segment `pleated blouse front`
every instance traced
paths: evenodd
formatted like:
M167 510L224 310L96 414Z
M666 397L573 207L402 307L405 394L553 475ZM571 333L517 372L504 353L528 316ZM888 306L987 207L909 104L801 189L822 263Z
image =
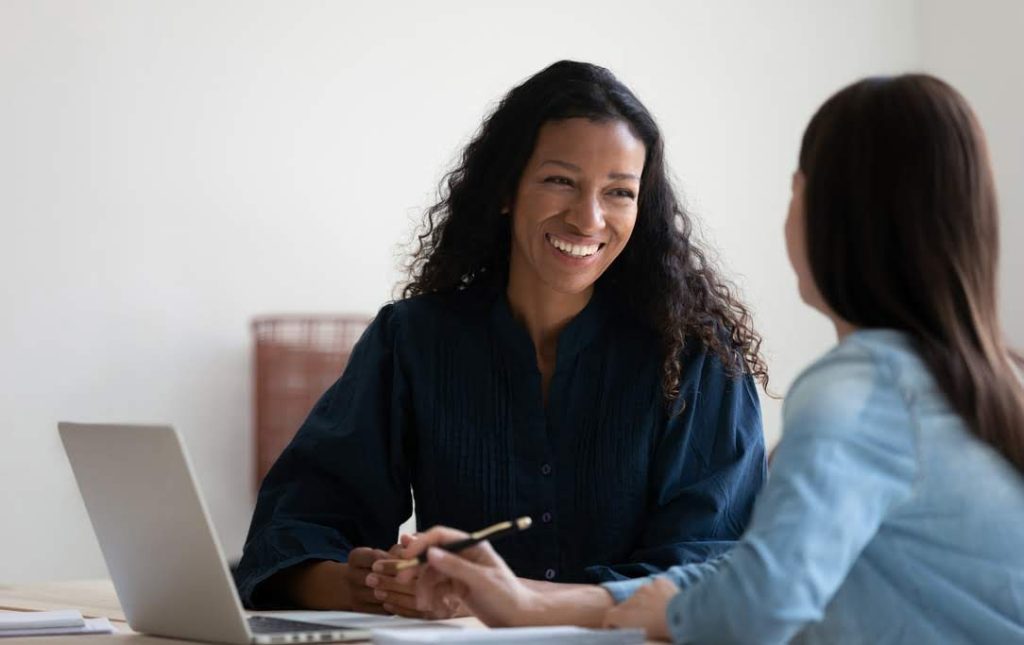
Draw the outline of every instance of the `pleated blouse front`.
M475 287L457 293L416 297L385 305L359 341L341 378L325 393L263 482L236 581L247 606L279 605L280 601L259 593L259 584L280 570L309 559L345 561L350 550L360 545L387 549L396 542L398 526L411 515L413 496L419 529L442 524L470 531L504 520L529 514L535 522L531 530L493 544L519 576L566 582L596 582L640 576L722 553L741 534L765 475L763 436L757 394L751 377L727 375L720 361L695 340L685 349L679 397L671 410L664 403L660 380L662 353L656 336L598 292L561 333L546 408L532 340L511 313L503 290Z

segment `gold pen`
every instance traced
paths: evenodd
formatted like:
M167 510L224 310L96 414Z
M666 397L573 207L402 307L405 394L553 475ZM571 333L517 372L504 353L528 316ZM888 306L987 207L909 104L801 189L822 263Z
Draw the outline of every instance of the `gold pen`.
M446 544L438 545L438 548L454 553L478 544L483 541L526 530L532 525L532 518L524 516L513 520L504 521L472 533L469 537ZM423 551L418 557L399 561L395 565L395 570L399 571L427 563L427 552Z

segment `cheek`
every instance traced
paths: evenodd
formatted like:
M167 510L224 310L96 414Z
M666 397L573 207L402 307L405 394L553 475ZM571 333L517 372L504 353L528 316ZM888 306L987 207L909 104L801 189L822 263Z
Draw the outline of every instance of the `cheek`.
M792 208L790 208L784 223L784 240L788 257L790 261L791 265L795 265L794 260L794 248L793 221Z
M806 257L803 228L796 205L791 203L784 227L784 234L788 258L794 270L798 275L802 276L805 271L806 263Z
M517 233L524 235L534 231L553 215L565 211L567 198L552 191L522 191L517 197L515 209L513 226Z
M626 212L609 216L606 220L607 224L614 231L619 247L624 247L633 234L637 219L637 212L634 210L630 212Z

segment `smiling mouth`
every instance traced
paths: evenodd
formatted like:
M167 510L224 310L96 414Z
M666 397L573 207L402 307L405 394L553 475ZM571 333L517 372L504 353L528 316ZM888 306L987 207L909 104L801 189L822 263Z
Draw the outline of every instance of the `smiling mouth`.
M566 256L579 259L590 257L602 249L606 245L603 243L597 243L584 245L574 244L565 241L550 234L546 234L545 237L549 244Z

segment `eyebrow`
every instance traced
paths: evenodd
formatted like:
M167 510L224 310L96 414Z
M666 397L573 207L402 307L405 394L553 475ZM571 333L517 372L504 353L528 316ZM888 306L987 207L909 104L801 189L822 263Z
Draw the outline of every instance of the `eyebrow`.
M541 167L549 164L557 166L576 172L581 172L582 170L579 166L565 161L554 159L549 159L540 164ZM640 181L640 179L637 175L630 173L621 173L613 172L608 175L609 178L615 180L626 180L624 179Z

